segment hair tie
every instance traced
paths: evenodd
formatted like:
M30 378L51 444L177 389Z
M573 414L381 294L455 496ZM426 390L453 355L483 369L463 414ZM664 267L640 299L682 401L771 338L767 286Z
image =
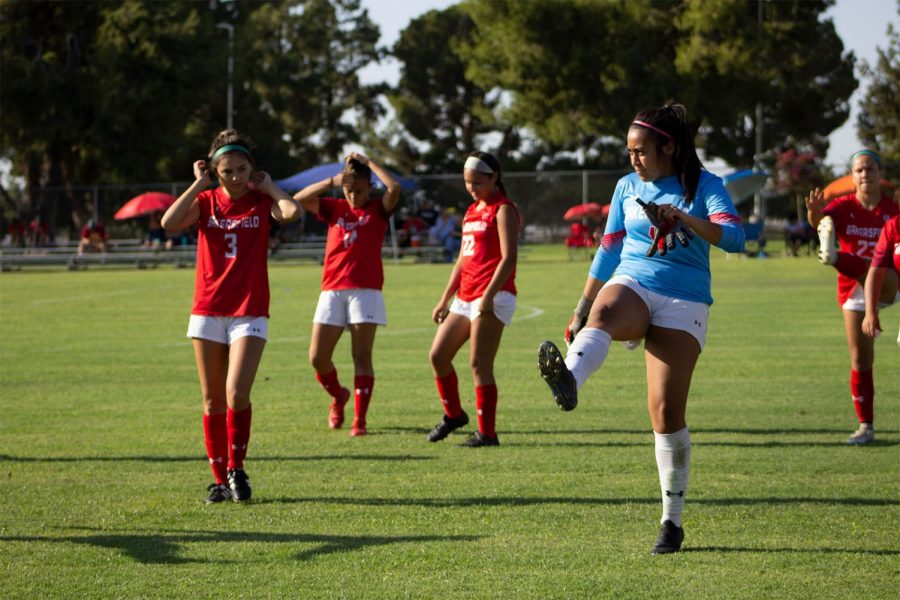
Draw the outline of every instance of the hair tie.
M475 170L489 175L495 172L488 164L479 158L474 156L469 156L466 160L463 170L468 169Z
M852 154L849 160L849 165L852 170L852 164L855 158L859 156L869 156L873 158L876 162L880 168L881 164L881 160L879 154L874 151L867 149L862 149Z
M659 128L652 125L646 122L640 120L636 120L632 123L652 130L658 133L672 141L675 142L675 140L673 136Z
M239 144L228 144L221 147L214 152L210 160L214 160L221 155L225 153L235 151L239 151L245 153L249 158L251 155L249 149L243 145Z

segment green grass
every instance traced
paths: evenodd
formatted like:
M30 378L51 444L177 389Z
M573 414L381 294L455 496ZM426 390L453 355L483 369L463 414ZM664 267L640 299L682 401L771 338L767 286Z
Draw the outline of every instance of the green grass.
M326 428L327 400L306 361L310 324L318 291L320 267L272 263L270 339L253 392L254 427L247 467L255 491L252 505L204 506L205 486L211 478L203 453L199 390L191 348L184 336L192 293L192 271L167 268L152 270L29 271L0 274L0 596L11 598L133 597L520 598L895 598L900 587L900 351L895 344L897 308L883 314L887 332L876 342L877 444L857 449L843 443L856 422L847 386L849 361L834 293L834 274L811 259L744 260L713 253L714 297L709 338L695 374L688 414L694 444L684 553L651 558L660 509L641 353L614 347L603 369L586 384L575 413L557 411L535 369L536 347L545 338L559 339L586 275L587 263L566 261L562 247L535 247L519 261L519 320L506 330L497 361L500 449L458 448L459 434L440 444L428 444L423 435L442 415L426 356L434 329L428 318L450 270L446 265L387 265L385 292L391 326L379 332L375 352L377 380L366 439ZM473 414L474 402L465 349L456 362L466 409ZM343 339L336 355L343 380L350 377L349 345Z

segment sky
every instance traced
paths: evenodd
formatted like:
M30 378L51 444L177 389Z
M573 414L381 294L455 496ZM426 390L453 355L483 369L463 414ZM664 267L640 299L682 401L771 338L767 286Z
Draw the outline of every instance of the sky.
M876 46L884 48L888 23L893 23L895 29L900 29L897 0L838 0L827 14L833 19L838 34L845 44L845 51L852 50L857 58L866 61L874 67L877 60ZM362 0L362 5L368 9L370 17L381 29L381 44L391 47L410 20L432 9L442 9L457 3L457 0ZM850 100L851 112L847 122L829 136L830 146L825 163L839 168L844 166L849 158L861 145L857 138L855 122L859 103L868 84L856 71L860 84ZM381 81L396 84L399 77L399 67L397 61L387 60L381 64L368 67L361 72L361 79L367 83Z

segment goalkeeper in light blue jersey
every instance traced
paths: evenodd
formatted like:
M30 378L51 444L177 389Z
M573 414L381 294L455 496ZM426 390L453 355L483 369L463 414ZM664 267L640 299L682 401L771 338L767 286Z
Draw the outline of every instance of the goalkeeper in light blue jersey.
M571 410L577 405L578 391L589 376L603 364L612 340L622 341L632 350L644 339L649 411L654 435L663 506L660 531L651 553L662 554L680 551L684 536L682 517L690 463L690 438L685 418L686 406L693 371L704 344L712 296L710 292L709 245L731 252L743 251L744 235L737 212L721 180L703 169L694 147L693 132L683 105L669 104L642 111L634 118L627 135L628 152L634 172L619 180L614 194L605 233L587 279L583 293L566 330L566 342L570 345L565 360L555 344L545 340L539 348L538 366L560 409Z

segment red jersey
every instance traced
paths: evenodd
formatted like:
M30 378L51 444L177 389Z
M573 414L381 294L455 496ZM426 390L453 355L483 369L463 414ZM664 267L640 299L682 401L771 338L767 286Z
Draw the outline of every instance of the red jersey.
M268 239L270 226L269 217L274 200L262 191L250 190L238 199L230 199L222 188L200 192L196 200L201 212L198 221L197 260L193 314L207 316L268 316L270 296L267 271Z
M346 199L324 197L319 199L318 219L329 224L321 290L359 289L382 289L384 279L381 254L383 242L388 225L389 214L385 211L381 198L371 198L362 208L353 208Z
M880 202L871 210L867 210L858 200L854 193L834 198L825 208L822 215L832 217L835 227L835 232L840 243L838 251L862 257L868 261L872 259L874 250L885 222L894 216L900 214L900 207L889 197L883 194ZM838 274L838 300L841 305L851 296L858 282L844 274Z
M498 191L482 209L477 208L480 202L473 202L466 211L462 226L460 283L457 295L460 300L471 301L481 297L492 279L499 263L502 259L499 234L496 219L498 210L505 205L513 207L518 218L518 212L513 204ZM507 280L500 290L516 294L515 268Z
M872 265L876 267L889 268L894 268L900 275L900 216L895 216L886 223L882 231L873 253Z

